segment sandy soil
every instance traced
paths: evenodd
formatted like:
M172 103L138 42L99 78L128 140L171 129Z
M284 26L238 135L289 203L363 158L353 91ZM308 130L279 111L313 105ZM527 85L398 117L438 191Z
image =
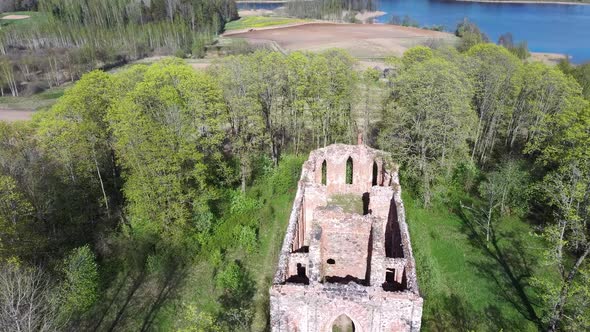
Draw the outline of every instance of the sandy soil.
M222 34L222 37L229 37L235 35L239 35L246 32L257 31L270 30L274 30L280 28L293 27L302 25L309 24L309 22L298 22L294 23L289 23L281 25L275 25L266 27L252 28L241 29L233 30L226 31L226 32ZM327 22L326 24L333 24L328 22Z
M17 20L29 18L31 16L25 15L8 15L1 18L0 19L9 20Z
M212 63L208 62L204 62L194 63L188 62L189 65L193 68L198 70L202 70L206 69L211 66Z
M352 55L359 58L380 57L395 55L401 55L406 49L419 44L423 44L435 40L454 42L456 38L452 34L415 28L380 24L342 24L320 23L305 23L287 27L279 27L267 29L258 29L251 31L232 33L232 37L244 38L254 44L260 44L266 42L274 42L287 51L301 50L312 51L320 51L332 48L341 48L347 50Z
M381 11L367 11L365 12L360 12L356 14L355 18L360 21L364 23L368 23L372 21L374 19L378 17L383 16L388 13Z
M4 109L0 109L0 121L13 122L15 121L30 120L32 116L33 112L34 111L26 110L18 110Z
M530 60L535 61L543 62L543 63L551 65L555 65L557 64L562 60L566 59L567 57L566 55L557 53L549 53L531 52L530 55Z

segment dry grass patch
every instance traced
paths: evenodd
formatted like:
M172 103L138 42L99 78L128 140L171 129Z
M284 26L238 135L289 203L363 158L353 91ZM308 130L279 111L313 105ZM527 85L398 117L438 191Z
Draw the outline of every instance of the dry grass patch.
M9 15L5 16L0 18L0 19L7 20L17 20L30 18L30 16L26 15Z

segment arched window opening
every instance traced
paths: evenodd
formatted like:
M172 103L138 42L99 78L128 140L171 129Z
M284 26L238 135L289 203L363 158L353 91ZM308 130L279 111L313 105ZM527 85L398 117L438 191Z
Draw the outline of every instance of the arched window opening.
M378 185L378 166L376 161L375 160L373 164L372 175L372 186L374 186Z
M321 183L322 185L326 185L327 183L327 163L325 159L322 163L321 170Z
M342 314L335 319L332 325L332 332L354 332L355 330L355 326L353 322L347 315L343 314Z
M398 220L397 206L393 197L390 204L390 209L386 225L385 234L385 249L386 257L391 258L404 258L401 237L401 232Z
M346 163L346 184L352 184L353 182L353 161L351 157L349 157Z

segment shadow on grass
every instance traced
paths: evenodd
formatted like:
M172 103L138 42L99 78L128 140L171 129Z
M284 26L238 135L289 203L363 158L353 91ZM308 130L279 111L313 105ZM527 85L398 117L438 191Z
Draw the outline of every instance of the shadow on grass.
M454 294L447 296L439 296L428 300L432 301L436 301L436 303L433 307L432 316L425 319L425 324L428 330L437 331L458 331L465 332L477 330L481 316L466 303L464 299Z
M534 308L535 303L529 294L535 291L527 280L532 276L531 257L526 256L526 251L521 238L514 232L500 232L497 237L496 232L491 232L490 241L486 241L485 235L478 231L476 223L464 213L459 210L458 215L463 222L463 231L468 234L471 244L492 260L471 262L481 276L494 281L497 288L497 297L511 304L516 311L527 320L535 324L541 330L543 325ZM486 316L497 329L512 330L522 330L518 323L502 314L500 309L490 305L486 310ZM500 246L498 237L510 239L510 246Z
M159 271L147 271L147 257L145 248L140 248L134 257L126 257L130 268L124 273L114 278L95 308L92 315L88 319L89 326L85 328L81 326L72 330L105 331L124 331L128 330L141 331L153 330L157 324L158 315L161 309L171 300L177 297L179 291L187 275L186 267L170 259L165 259L166 266Z

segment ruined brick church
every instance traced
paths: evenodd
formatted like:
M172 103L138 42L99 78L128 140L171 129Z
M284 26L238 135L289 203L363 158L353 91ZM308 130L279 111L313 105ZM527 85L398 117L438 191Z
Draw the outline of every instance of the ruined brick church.
M355 145L334 144L311 152L309 159L304 163L287 231L280 254L278 267L270 292L271 327L273 332L319 332L348 331L363 332L398 331L420 331L423 300L420 296L416 279L415 264L405 217L398 175L398 167L385 152L370 148L363 144Z

